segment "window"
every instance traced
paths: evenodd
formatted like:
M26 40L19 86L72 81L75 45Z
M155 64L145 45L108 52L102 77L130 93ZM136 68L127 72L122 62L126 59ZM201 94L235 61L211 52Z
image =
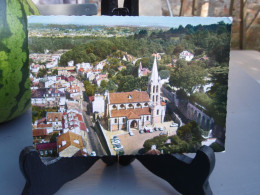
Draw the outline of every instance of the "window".
M157 93L158 91L158 86L157 84L156 91Z
M153 95L153 101L154 103L154 99L155 99Z
M125 123L125 118L123 118L123 123Z
M156 95L156 102L158 102L158 95Z
M47 150L44 152L46 156L47 154L48 156L48 151Z
M76 140L75 138L74 143L79 144L79 140Z
M146 120L149 120L149 116L148 117L147 115Z
M139 104L138 102L137 107L140 108L141 106L140 102Z
M157 111L157 115L159 115L159 108Z
M129 108L133 108L133 105L131 104L128 105Z
M115 123L117 123L117 119L115 119Z
M146 103L143 105L148 106L148 103Z
M155 91L155 86L153 86L153 94Z
M125 107L122 103L120 106L121 109L125 109Z
M62 141L62 146L66 145L66 141Z
M113 107L113 110L115 110L117 109L116 105L113 105L112 109Z
M43 151L40 151L40 155L43 156Z

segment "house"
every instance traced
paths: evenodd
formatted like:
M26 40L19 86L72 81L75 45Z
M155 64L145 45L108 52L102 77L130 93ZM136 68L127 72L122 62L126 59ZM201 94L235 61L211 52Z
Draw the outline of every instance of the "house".
M142 63L140 62L138 70L138 77L147 76L152 72L148 69L146 68L144 68L142 67Z
M81 136L76 134L69 131L57 137L57 141L58 151L60 157L71 157L77 153L79 151L84 149L83 141Z
M194 55L188 51L184 50L186 51L182 51L179 56L179 58L183 59L187 61L191 61L194 57Z
M69 87L66 89L66 92L69 94L70 98L73 98L77 96L81 96L82 94L81 95L81 90L79 86L75 85L73 85Z
M74 61L72 61L74 60L70 61L67 63L68 67L73 67L74 65Z
M100 86L102 80L104 80L109 81L106 74L98 74L95 78L94 82L99 86Z
M151 76L148 83L148 87L147 91L139 91L135 90L130 92L109 93L107 97L107 114L109 119L108 123L110 131L114 131L123 129L128 131L132 128L140 130L140 128L146 125L152 125L164 122L166 108L165 104L162 104L160 94L161 93L160 80L158 73L157 62L155 57L154 61Z
M56 112L48 112L46 116L47 125L48 124L52 124L53 131L57 131L62 132L62 113Z
M55 143L39 143L41 144L36 144L36 151L37 149L42 157L43 157L55 155L57 151L57 144Z
M106 97L102 95L98 94L95 94L94 99L92 102L92 112L95 113L95 112L98 113L103 116L105 113L105 101Z
M32 130L34 142L37 140L40 140L45 139L45 138L48 134L46 129L34 129Z

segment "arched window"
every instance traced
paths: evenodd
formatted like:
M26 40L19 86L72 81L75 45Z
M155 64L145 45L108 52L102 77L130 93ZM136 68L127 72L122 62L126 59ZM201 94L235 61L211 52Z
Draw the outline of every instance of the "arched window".
M157 93L158 91L158 86L157 84L156 91Z
M156 102L158 102L158 95L156 95Z
M128 105L129 108L133 108L133 105L131 104Z
M153 103L154 101L154 94L153 96Z
M146 120L149 120L149 116L148 117L147 115Z
M141 104L139 103L135 106L137 106L137 108L141 108Z
M148 103L145 103L144 106L148 106Z
M155 86L153 86L153 94L155 91Z
M112 109L114 110L118 110L117 109L116 105L113 105Z
M157 111L157 115L159 115L159 108Z
M117 123L117 119L115 117L115 123Z
M125 109L125 107L122 103L120 106L121 109Z

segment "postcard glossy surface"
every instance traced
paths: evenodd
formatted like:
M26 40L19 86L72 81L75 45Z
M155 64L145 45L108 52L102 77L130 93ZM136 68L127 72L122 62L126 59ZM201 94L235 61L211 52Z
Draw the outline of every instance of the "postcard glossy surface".
M225 150L226 112L231 22L231 18L213 18L185 17L181 18L161 17L125 17L49 16L31 16L28 20L30 59L32 108L33 112L33 127L32 131L34 145L43 157L50 156L70 157L75 156L93 156L133 154L161 154L195 152L202 145L211 146L216 152Z

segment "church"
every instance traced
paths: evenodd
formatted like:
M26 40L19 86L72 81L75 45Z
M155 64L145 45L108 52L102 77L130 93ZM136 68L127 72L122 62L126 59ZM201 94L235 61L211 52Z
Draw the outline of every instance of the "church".
M156 58L155 57L154 61L151 75L149 79L148 84L147 91L139 91L135 90L130 92L124 92L108 93L107 96L107 107L106 105L108 120L108 127L111 132L113 131L122 130L130 131L131 128L137 129L139 130L146 125L154 125L158 123L163 123L164 121L166 106L165 102L161 102L160 92L161 94L160 78L158 74L158 70Z

